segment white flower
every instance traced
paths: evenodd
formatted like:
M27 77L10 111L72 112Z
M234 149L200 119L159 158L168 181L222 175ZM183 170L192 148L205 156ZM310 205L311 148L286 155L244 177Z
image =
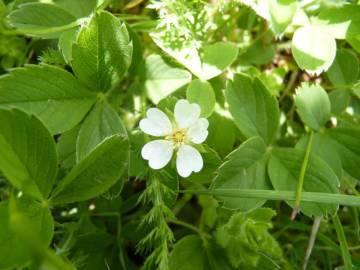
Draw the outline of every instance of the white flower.
M204 118L200 118L200 106L194 103L190 104L187 100L182 99L176 102L174 111L175 123L171 123L167 115L160 110L155 108L150 108L147 112L147 118L140 120L139 127L143 132L152 136L162 137L162 139L152 141L146 144L142 149L141 154L144 159L149 161L149 166L154 169L160 169L166 166L172 158L174 150L176 153L176 167L180 176L187 177L193 172L199 172L203 166L203 161L202 157L196 148L190 144L200 144L205 141L208 135L207 129L209 125L208 120Z

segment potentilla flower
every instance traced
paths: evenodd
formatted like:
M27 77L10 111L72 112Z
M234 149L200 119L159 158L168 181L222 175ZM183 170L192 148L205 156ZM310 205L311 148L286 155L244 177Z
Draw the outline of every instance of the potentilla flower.
M174 151L176 154L176 167L180 176L187 177L193 172L199 172L203 166L203 160L201 155L197 149L192 146L194 144L200 144L204 142L208 135L208 120L204 118L200 118L200 114L201 110L199 105L194 103L190 104L187 100L181 99L175 104L174 115L175 121L173 124L166 114L157 108L151 108L147 110L146 118L141 120L139 126L144 133L157 137L162 137L162 139L152 141L144 145L141 152L142 157L149 162L149 166L153 169L160 169L166 166L172 158Z

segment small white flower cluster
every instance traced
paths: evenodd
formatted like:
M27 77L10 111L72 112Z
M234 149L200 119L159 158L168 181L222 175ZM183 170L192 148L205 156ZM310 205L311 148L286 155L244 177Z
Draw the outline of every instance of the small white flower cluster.
M147 112L147 118L141 120L139 126L142 131L149 135L163 138L151 141L144 145L142 149L141 154L144 159L149 161L149 166L153 169L160 169L166 166L170 161L175 151L176 153L176 167L180 176L187 177L193 172L199 172L203 166L203 160L201 155L197 149L192 146L192 144L200 144L204 142L208 135L208 120L204 118L200 118L200 114L201 110L199 105L194 103L190 104L187 100L181 99L175 104L174 115L175 121L173 124L166 114L157 108L150 108Z

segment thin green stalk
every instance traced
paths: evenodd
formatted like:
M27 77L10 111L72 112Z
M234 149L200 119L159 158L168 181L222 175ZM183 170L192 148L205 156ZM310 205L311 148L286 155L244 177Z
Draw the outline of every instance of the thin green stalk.
M293 210L291 214L291 219L293 220L295 219L297 214L300 207L301 197L303 188L304 180L308 164L313 142L313 131L311 131L310 134L305 154L300 173L297 186L295 204Z
M211 236L198 228L191 224L178 220L169 220L168 222L181 226L182 226L191 230L197 233L202 237L211 238Z
M296 195L295 191L280 191L270 190L248 189L222 189L210 190L205 189L201 190L183 190L179 192L185 193L201 195L211 195L221 197L244 198L256 198L270 200L278 200L295 201ZM360 206L360 196L347 195L341 194L326 193L316 192L302 192L301 201L308 202L320 203L329 204L335 204L353 206Z
M335 214L333 218L333 221L337 235L340 245L343 261L344 261L345 269L350 270L352 269L351 254L350 256L349 249L347 243L345 234L339 218L337 214Z

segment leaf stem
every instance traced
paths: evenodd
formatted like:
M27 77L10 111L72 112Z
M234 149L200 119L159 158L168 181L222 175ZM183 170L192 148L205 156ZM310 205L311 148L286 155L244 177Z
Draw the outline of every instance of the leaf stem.
M339 218L337 214L335 214L333 218L333 221L334 225L337 235L340 245L340 247L342 255L344 261L345 269L350 270L352 269L351 255L350 255L347 243L345 234Z
M315 217L314 220L312 228L310 237L306 251L302 267L302 270L306 270L315 242L316 238L320 225L322 217L322 216L318 217Z
M291 214L291 219L293 220L295 219L297 214L300 207L301 197L303 188L304 180L308 164L313 142L313 131L311 131L310 134L305 154L300 173L297 186L295 204L293 210Z
M197 233L202 237L211 238L211 235L208 234L201 230L195 226L191 224L178 220L169 220L168 222L185 227Z

